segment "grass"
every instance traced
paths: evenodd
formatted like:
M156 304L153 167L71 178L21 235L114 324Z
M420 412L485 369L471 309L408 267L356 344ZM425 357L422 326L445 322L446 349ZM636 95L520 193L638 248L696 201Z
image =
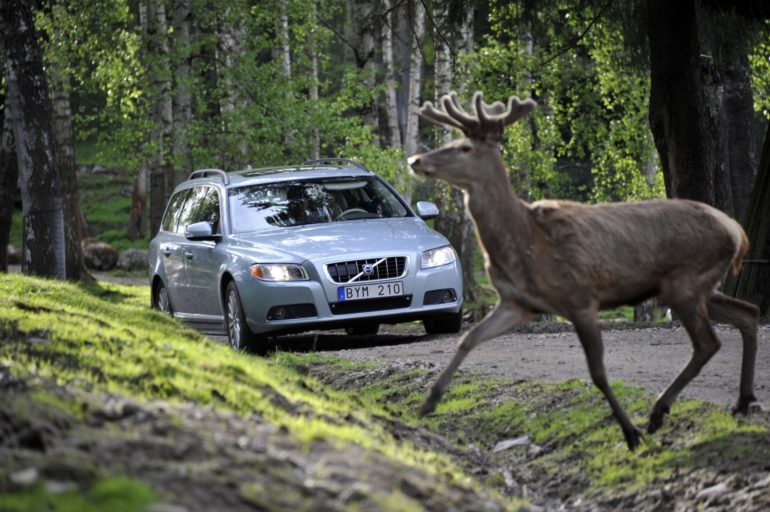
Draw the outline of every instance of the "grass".
M654 489L672 481L679 475L706 469L712 472L762 470L770 459L770 427L761 421L734 418L724 409L701 401L681 399L674 404L671 415L659 432L645 437L636 452L630 452L603 396L588 382L573 379L556 385L533 382L507 382L491 377L458 373L434 415L419 420L415 415L424 397L424 388L427 378L425 370L414 370L408 383L398 375L380 371L371 378L350 384L350 392L359 397L367 408L378 406L386 397L390 413L453 439L458 446L476 446L487 453L500 441L526 436L544 452L532 460L524 448L491 456L507 467L524 468L521 475L540 475L541 481L558 483L559 494L577 496L620 495ZM642 428L655 397L639 389L614 380L611 384L616 395L634 421ZM292 366L323 367L322 374L334 374L339 363L312 355L294 355ZM505 488L505 481L492 471L486 480L486 485ZM353 371L366 372L366 366Z
M161 399L173 402L191 402L246 416L256 413L266 420L284 429L309 448L318 439L343 449L351 444L381 453L386 457L434 476L450 485L472 485L472 481L443 454L416 448L408 439L396 439L360 405L360 398L332 390L303 375L299 365L284 364L283 358L265 359L233 352L229 347L210 341L194 331L182 328L171 318L149 309L149 291L147 287L107 284L78 284L6 274L0 277L0 369L22 378L89 390L99 390L140 400ZM39 415L41 410L66 412L69 417L76 417L78 407L43 393L32 394L30 416ZM38 489L3 497L11 510L23 503L44 503L48 498ZM52 505L54 510L71 510L68 504ZM79 496L85 504L90 498L84 494ZM397 495L382 500L401 500ZM340 371L345 371L346 363L340 363Z
M155 493L148 486L131 479L119 476L103 478L97 481L84 492L70 492L58 494L51 493L44 485L39 484L15 493L0 493L0 510L7 512L22 512L37 511L60 512L142 512L151 504L156 501Z

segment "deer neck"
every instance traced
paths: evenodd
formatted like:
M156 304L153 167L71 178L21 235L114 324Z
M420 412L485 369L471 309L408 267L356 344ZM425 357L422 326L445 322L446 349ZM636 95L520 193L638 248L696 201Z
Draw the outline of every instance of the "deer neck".
M514 193L509 182L507 173L501 161L493 173L485 173L485 179L474 183L465 189L466 206L474 222L478 236L486 252L504 251L509 254L514 255L531 246L532 228L526 206Z

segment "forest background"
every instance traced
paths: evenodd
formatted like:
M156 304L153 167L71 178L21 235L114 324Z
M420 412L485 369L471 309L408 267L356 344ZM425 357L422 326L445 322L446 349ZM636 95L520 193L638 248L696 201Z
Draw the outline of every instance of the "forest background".
M406 157L449 140L453 134L420 122L417 111L421 103L456 89L466 99L478 88L489 102L513 95L535 98L540 106L529 119L508 129L501 147L514 190L525 199L561 198L590 202L685 197L712 204L745 223L754 247L743 292L768 310L768 221L770 217L768 157L761 158L770 110L770 8L759 1L686 0L469 1L465 0L278 0L274 2L195 0L54 0L48 1L4 0L0 9L6 67L3 74L3 129L0 177L0 247L7 245L18 175L25 223L26 273L87 280L78 242L90 231L78 200L76 161L96 161L133 177L133 207L124 235L141 248L156 230L173 186L197 168L234 169L300 163L310 158L339 157L358 160L394 184L409 200L433 199L443 212L434 226L448 236L463 259L468 300L474 300L473 234L458 191L442 183L416 181L406 169Z

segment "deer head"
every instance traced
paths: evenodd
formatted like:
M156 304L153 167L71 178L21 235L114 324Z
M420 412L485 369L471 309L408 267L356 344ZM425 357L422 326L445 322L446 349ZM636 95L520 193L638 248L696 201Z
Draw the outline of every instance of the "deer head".
M413 171L418 175L438 177L465 189L475 180L480 178L479 174L491 170L504 170L499 148L504 127L513 123L533 110L536 106L536 102L530 99L520 101L515 95L509 98L507 106L498 101L491 104L484 103L482 92L478 91L473 96L471 113L466 112L459 103L457 93L453 91L441 97L440 102L444 110L439 110L430 102L425 102L419 113L425 119L435 124L447 126L461 130L464 136L440 148L427 153L410 157L408 162Z

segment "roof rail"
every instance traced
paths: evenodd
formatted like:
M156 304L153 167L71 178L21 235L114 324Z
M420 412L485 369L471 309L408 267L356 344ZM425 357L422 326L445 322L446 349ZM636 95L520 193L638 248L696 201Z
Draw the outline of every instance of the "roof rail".
M201 170L197 170L192 172L188 178L189 179L202 178L207 177L210 175L221 175L224 185L229 185L229 178L226 172L222 170L218 169L203 169Z
M364 165L360 163L350 159L342 158L324 158L320 159L305 160L302 165L310 165L319 164L323 165L336 164L350 164L363 170L370 171Z

